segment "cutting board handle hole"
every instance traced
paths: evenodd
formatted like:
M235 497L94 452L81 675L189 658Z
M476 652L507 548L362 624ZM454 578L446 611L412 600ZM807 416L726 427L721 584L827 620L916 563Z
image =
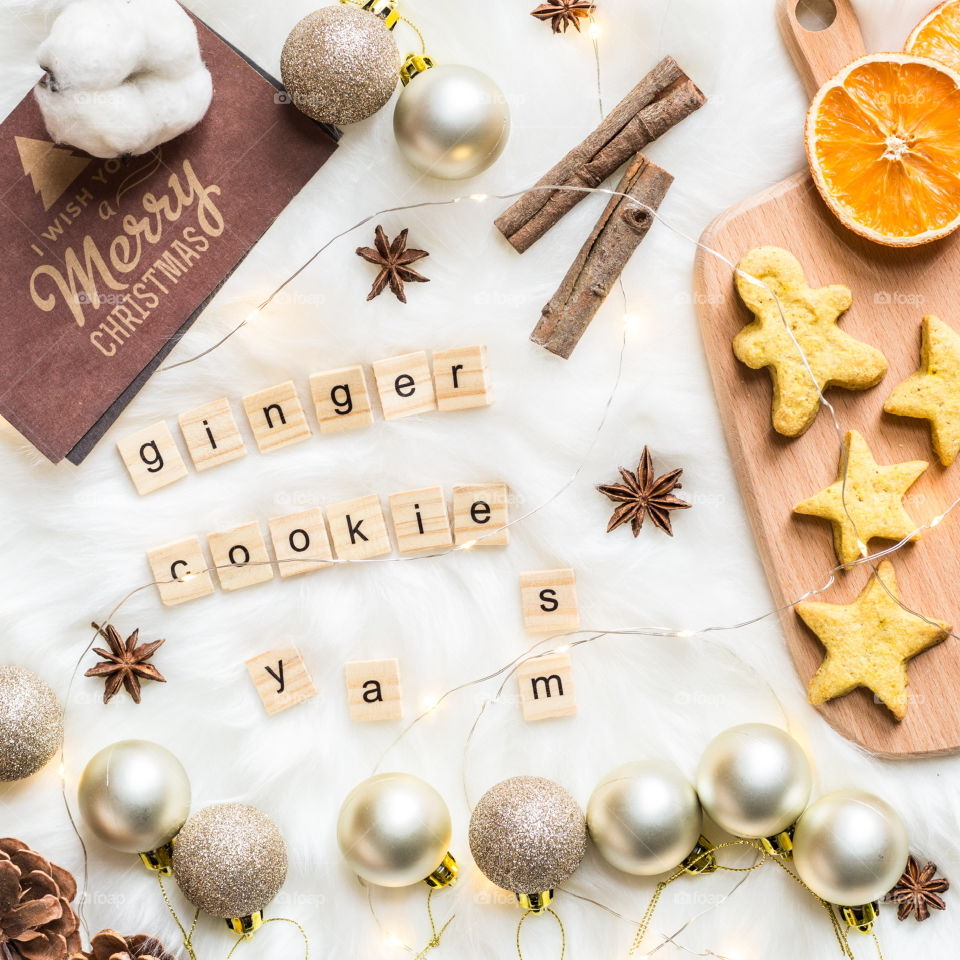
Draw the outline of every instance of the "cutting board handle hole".
M795 9L795 15L798 23L806 30L812 32L818 32L828 29L834 22L837 16L837 8L834 0L799 0Z

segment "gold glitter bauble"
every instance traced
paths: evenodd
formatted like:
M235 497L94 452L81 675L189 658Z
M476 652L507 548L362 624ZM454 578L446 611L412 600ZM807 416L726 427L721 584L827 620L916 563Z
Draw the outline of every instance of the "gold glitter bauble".
M29 777L43 767L60 747L63 739L63 724L62 709L52 689L38 676L30 671L17 666L0 666L0 781L16 781Z
M574 798L561 786L550 780L538 777L522 776L508 779L491 788L479 801L472 814L469 831L469 843L477 866L494 884L518 894L536 894L554 889L573 874L583 859L586 847L586 827L584 815Z
M205 808L187 820L177 837L173 857L173 872L182 891L188 900L205 912L220 918L243 918L262 910L277 894L286 879L287 859L285 842L278 827L268 816L252 806L239 803L222 803Z
M397 85L401 61L395 39L382 20L370 12L340 4L334 4L309 14L296 25L287 37L281 56L281 75L284 86L294 105L304 113L317 121L335 124L350 124L370 116L386 105Z

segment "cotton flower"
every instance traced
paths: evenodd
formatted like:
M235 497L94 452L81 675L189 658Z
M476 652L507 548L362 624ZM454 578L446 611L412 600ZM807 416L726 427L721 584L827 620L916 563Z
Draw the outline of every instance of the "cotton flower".
M102 158L142 154L192 128L205 114L212 96L212 80L201 58L195 25L175 0L72 0L61 10L36 55L45 75L34 90L51 138Z

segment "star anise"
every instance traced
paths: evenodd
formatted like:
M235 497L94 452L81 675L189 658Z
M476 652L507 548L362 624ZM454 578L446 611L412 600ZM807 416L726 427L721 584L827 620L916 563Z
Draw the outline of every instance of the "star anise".
M135 630L124 642L112 624L102 627L94 622L92 625L106 641L110 649L94 648L94 653L105 659L86 672L84 676L106 678L103 702L107 704L123 685L136 704L141 702L141 678L165 682L164 678L157 668L147 662L165 641L164 639L138 645L139 629Z
M692 505L672 495L671 491L682 487L679 481L683 469L676 469L655 479L652 458L648 449L645 445L636 473L620 467L619 471L624 482L597 486L598 490L611 500L620 504L613 513L607 528L608 533L620 525L630 522L634 537L638 536L644 520L648 516L654 524L669 535L673 535L670 514L673 510L688 508Z
M949 881L944 877L937 877L937 865L929 861L921 868L916 858L910 855L904 872L897 883L884 899L898 904L898 918L901 922L915 913L917 922L925 921L930 915L930 908L941 910L946 909L946 905L940 894L949 889Z
M596 8L595 4L586 0L548 0L531 11L531 15L542 21L550 21L553 33L566 32L568 26L573 26L580 32L580 20L589 17Z
M367 299L369 301L376 297L389 285L391 292L403 303L407 302L403 286L404 282L429 282L429 278L425 277L408 265L429 255L428 252L420 249L406 249L408 229L404 229L391 243L380 225L377 225L375 232L375 248L365 247L357 248L356 253L364 259L381 267L380 272L375 279Z

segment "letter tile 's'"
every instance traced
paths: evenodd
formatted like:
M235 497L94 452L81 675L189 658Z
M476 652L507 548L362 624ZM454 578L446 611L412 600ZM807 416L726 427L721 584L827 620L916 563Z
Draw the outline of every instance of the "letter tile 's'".
M372 363L384 417L388 420L417 415L437 409L434 388L427 356L424 350Z
M399 552L407 554L453 546L453 542L443 487L431 487L395 493L389 496L389 505Z
M242 401L247 417L261 453L268 453L305 440L311 436L311 431L293 381L288 381L244 397Z
M161 421L118 440L117 447L138 492L143 495L153 492L186 477L188 472L180 452L166 423Z
M526 630L534 633L549 632L560 632L578 629L580 621L576 592L575 573L571 568L554 570L523 572L520 579L523 619Z
M524 721L531 722L575 715L577 711L572 674L572 662L569 653L546 655L525 660L518 669L517 675Z
M349 662L345 664L345 678L350 719L355 722L381 721L401 719L403 714L399 669L399 663L396 659Z
M162 603L166 606L172 606L210 595L215 589L203 555L199 538L193 536L148 551L147 557Z
M330 566L333 556L324 520L323 511L319 508L313 508L302 512L271 518L268 524L281 579L324 569Z
M341 560L364 560L389 554L392 548L378 495L370 495L327 506L326 512L337 558Z
M492 401L488 376L485 346L469 346L433 352L432 356L437 406L440 411L449 411L488 406Z
M213 563L223 591L233 591L271 580L273 576L272 564L262 534L259 523L253 521L226 531L208 534L207 539Z
M477 547L500 546L509 544L508 490L507 485L500 483L458 485L453 487L454 540L457 546L474 541Z
M223 398L179 415L179 424L195 467L199 471L210 469L244 456L246 452L244 441L235 420L227 398Z
M369 426L374 420L365 374L362 366L357 365L314 374L310 378L311 392L321 433L328 434Z
M271 716L297 705L315 696L317 691L296 647L270 650L246 661L247 670L267 714Z

